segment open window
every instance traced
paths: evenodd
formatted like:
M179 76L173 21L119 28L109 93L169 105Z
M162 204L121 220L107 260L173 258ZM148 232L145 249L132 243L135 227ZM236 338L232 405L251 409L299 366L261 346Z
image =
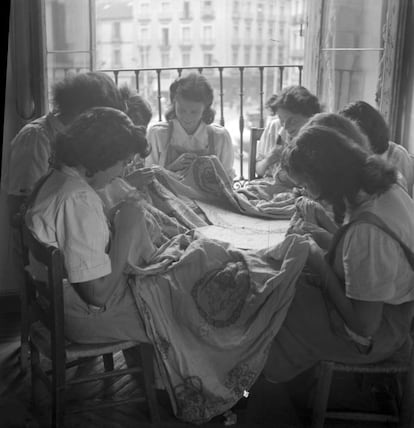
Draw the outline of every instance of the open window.
M328 111L336 111L349 102L362 99L379 108L389 122L394 124L392 115L397 101L397 93L401 70L402 39L407 7L407 0L316 0L308 3L307 24L304 71L304 84L319 96Z

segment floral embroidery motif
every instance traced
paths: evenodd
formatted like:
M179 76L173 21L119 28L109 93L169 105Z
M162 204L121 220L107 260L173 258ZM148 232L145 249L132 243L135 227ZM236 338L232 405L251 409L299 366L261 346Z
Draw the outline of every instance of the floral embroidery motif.
M157 332L156 335L155 340L155 344L157 349L161 355L162 360L166 360L168 359L168 355L171 344L166 338L162 336Z
M225 382L225 386L233 392L235 396L240 397L242 396L244 391L250 389L251 386L256 376L256 373L249 369L249 365L243 362L242 364L235 366L228 374L227 378Z
M198 157L195 162L193 166L193 176L196 183L199 188L203 191L209 193L217 194L218 191L221 191L220 183L217 177L217 173L209 157Z
M230 408L234 400L227 400L220 396L216 396L209 394L207 397L201 379L197 376L189 376L184 379L184 382L174 387L174 393L179 411L177 415L180 419L197 424L204 422L208 419Z
M190 376L185 378L183 383L176 386L175 385L174 392L179 410L178 416L185 421L190 421L195 423L205 421L205 397L203 394L202 380L196 376Z
M250 279L248 270L243 260L237 261L230 261L220 268L206 273L203 278L197 281L192 289L191 293L200 314L210 325L220 328L226 327L234 323L239 319L241 311L245 303L245 300L250 288Z

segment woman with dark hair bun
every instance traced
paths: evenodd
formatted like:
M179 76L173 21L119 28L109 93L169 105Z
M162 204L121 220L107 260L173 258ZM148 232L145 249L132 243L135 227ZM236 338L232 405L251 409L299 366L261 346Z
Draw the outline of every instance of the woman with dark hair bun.
M376 362L388 358L409 340L409 330L414 314L414 202L400 185L396 184L396 170L376 155L372 155L348 136L334 129L319 125L306 124L301 130L285 154L284 163L290 177L300 186L304 187L312 198L332 205L338 222L345 217L345 224L335 233L327 256L309 234L309 250L307 266L311 274L297 284L295 296L283 325L273 342L265 371L267 378L275 382L287 381L321 360L330 360L352 364Z
M339 111L340 114L356 122L360 128L368 137L372 151L397 168L401 175L400 180L406 187L409 194L413 196L414 174L414 162L411 158L409 152L401 145L389 140L390 136L389 127L381 113L367 102L360 100L348 104Z
M230 134L223 126L213 123L215 112L212 107L213 97L213 89L208 81L203 75L196 73L192 73L178 78L170 85L170 96L171 106L165 116L168 122L159 122L148 129L148 140L152 147L152 152L148 159L148 165L160 165L174 172L178 172L187 169L196 157L202 155L216 155L222 164L228 176L232 179L234 175L233 165L234 161L234 153Z
M64 288L65 314L65 326L68 339L75 342L106 342L127 339L147 341L139 313L123 272L127 261L128 251L133 238L132 229L140 230L145 217L137 203L126 200L119 204L113 218L113 234L111 235L101 198L94 189L102 187L122 174L125 164L137 154L145 157L149 151L144 128L135 126L126 114L113 108L97 107L80 114L57 138L56 152L51 171L39 182L28 200L28 206L25 221L40 241L57 247L63 252L68 282L68 286Z
M69 74L62 80L56 83L52 88L53 110L47 114L29 123L22 128L10 144L10 152L8 166L6 173L5 185L7 192L10 217L12 217L33 189L35 184L42 176L48 172L53 151L53 145L56 135L63 130L79 114L92 107L109 107L124 110L125 104L114 81L103 72L85 72L87 73Z

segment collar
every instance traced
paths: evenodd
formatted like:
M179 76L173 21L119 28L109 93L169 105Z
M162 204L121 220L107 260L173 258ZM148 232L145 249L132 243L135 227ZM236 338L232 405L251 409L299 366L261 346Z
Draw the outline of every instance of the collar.
M204 140L205 138L205 134L207 125L202 120L195 132L191 135L188 134L182 126L180 122L179 122L177 118L173 119L173 125L174 133L180 140L184 139L188 140L189 139Z

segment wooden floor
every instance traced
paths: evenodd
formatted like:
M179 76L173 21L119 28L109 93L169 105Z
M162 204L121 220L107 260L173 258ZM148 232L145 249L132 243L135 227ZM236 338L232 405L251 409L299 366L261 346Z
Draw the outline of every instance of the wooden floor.
M47 418L49 401L45 392L40 389L36 391L36 399L43 414L34 414L30 397L30 373L22 374L19 363L19 316L10 306L8 310L3 307L0 311L0 428L41 428L51 426ZM241 400L233 410L237 417L237 423L233 427L253 428L258 427L297 428L309 426L308 412L303 404L306 400L303 396L307 379L304 377L287 386L271 384L262 380L258 382L250 392L249 398ZM74 428L124 428L155 427L149 423L146 408L141 405L131 404L109 409L69 416L65 422L65 427ZM371 406L378 406L378 393L376 399L363 395L352 385L342 380L342 385L333 399L344 405ZM167 395L163 391L159 391L158 397L160 405L162 422L156 428L190 427L190 424L179 422L172 413ZM119 398L133 394L138 386L133 378L124 378L109 385L111 394ZM99 398L102 393L102 385L96 384L68 391L68 398L82 400ZM329 427L383 427L391 425L329 421L324 426ZM224 427L225 418L221 416L200 427ZM100 363L97 359L80 367L82 371L93 372ZM121 353L116 357L116 364L125 364ZM383 401L382 406L388 406L389 402Z

